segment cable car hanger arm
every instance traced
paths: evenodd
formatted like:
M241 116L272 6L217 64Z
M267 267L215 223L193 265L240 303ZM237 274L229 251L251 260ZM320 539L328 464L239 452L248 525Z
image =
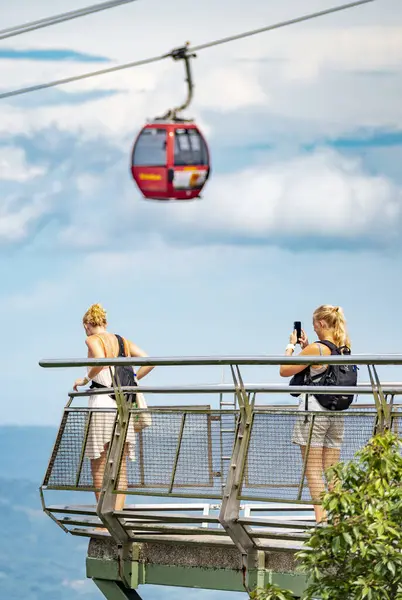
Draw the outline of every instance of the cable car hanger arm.
M198 56L194 53L189 53L189 47L190 43L188 41L185 46L173 50L170 55L174 60L184 60L185 64L187 89L187 97L184 103L180 106L170 110L161 118L166 119L178 120L177 115L180 112L186 109L190 105L193 95L194 86L191 69L190 59Z

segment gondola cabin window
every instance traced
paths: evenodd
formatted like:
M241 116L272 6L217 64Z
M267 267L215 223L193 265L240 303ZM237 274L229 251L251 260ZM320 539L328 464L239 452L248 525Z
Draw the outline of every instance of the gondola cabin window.
M158 128L150 128L148 129L144 129L137 140L133 157L133 164L137 166L164 167L167 162L167 134L166 129Z
M174 153L174 162L175 166L185 166L194 165L201 166L208 165L208 153L206 145L196 128L181 128L175 130Z

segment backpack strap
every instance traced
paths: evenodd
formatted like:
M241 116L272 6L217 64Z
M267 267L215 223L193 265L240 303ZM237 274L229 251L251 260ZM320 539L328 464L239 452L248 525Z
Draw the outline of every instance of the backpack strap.
M321 344L329 348L331 352L331 355L338 354L336 355L340 354L339 348L333 343L329 341L325 340L320 340L315 343L320 344Z
M125 346L123 338L120 335L116 334L115 335L115 336L117 339L119 346L119 352L118 357L126 357Z

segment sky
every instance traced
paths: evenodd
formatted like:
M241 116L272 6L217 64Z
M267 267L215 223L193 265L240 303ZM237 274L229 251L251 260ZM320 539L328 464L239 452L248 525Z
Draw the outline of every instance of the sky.
M85 372L83 368L46 370L37 365L41 358L78 358L86 356L82 316L90 304L100 301L107 310L111 330L128 337L153 356L233 354L283 354L294 320L301 320L312 339L311 312L324 302L344 307L355 353L399 353L401 348L400 301L401 294L402 160L402 6L399 0L379 0L361 7L199 52L193 62L196 95L186 114L196 119L209 142L213 171L200 200L186 203L156 203L143 200L129 173L132 143L143 124L185 98L184 66L169 60L0 101L0 307L2 318L2 406L0 424L57 425L74 380ZM281 1L204 0L190 11L188 0L139 0L129 5L0 41L1 92L170 52L187 41L194 45L334 6L331 0ZM2 28L85 6L85 0L17 0L0 6ZM147 383L218 382L223 375L219 369L182 369L155 368ZM278 369L267 367L246 371L247 381L279 382ZM381 369L385 379L399 380L399 369ZM169 404L183 401L169 396Z

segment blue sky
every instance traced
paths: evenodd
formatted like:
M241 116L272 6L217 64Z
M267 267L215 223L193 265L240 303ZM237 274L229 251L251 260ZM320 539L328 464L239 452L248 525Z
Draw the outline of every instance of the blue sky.
M202 52L194 62L195 96L188 114L197 119L209 141L214 170L200 202L174 205L143 202L129 174L131 146L142 123L180 101L185 94L183 66L169 61L1 101L0 124L0 305L3 318L3 408L0 423L57 425L72 382L83 370L46 371L38 367L40 357L83 357L85 348L81 317L90 303L101 301L108 311L111 329L130 337L152 355L282 354L294 319L301 319L311 333L311 313L321 302L344 306L355 352L400 353L399 299L401 294L402 160L402 8L397 0L379 0L372 5ZM160 0L143 0L128 6L3 41L0 48L1 90L12 89L163 53L189 40L196 44L331 6L330 0L306 0L302 7L294 0L272 3L257 0L224 2L205 1L196 19L189 14L187 0L174 0L175 10ZM10 7L0 9L0 20L5 27L84 6L84 1L15 0ZM157 369L148 382L220 381L222 371ZM280 381L276 369L247 370L248 379ZM399 378L398 371L384 368L384 377Z

